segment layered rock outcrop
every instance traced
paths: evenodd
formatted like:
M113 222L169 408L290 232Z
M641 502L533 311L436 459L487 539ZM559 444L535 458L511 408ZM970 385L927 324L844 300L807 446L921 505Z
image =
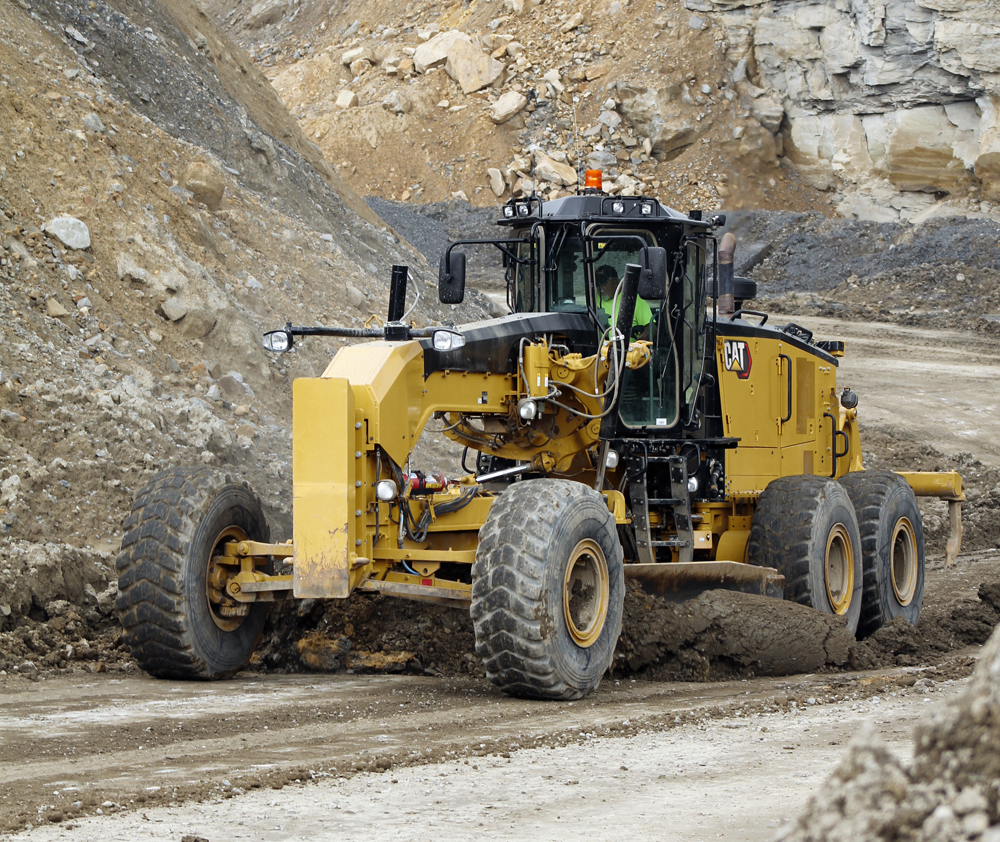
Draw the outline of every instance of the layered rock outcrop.
M1000 197L1000 4L994 0L815 0L782 4L757 0L686 0L685 5L698 13L713 12L735 70L733 80L757 118L778 116L786 153L806 173L813 186L838 193L838 209L845 214L876 219L917 218L940 212L990 212Z

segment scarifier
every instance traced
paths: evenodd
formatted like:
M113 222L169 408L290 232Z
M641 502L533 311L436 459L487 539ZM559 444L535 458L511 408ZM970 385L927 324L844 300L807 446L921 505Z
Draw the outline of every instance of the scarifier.
M621 626L626 576L670 599L685 599L709 588L729 588L788 599L842 617L850 630L866 636L897 615L916 623L924 589L924 540L916 495L938 496L950 502L949 562L960 548L962 483L957 473L896 473L863 471L855 393L836 384L843 341L820 341L796 323L778 325L742 304L756 295L756 283L733 275L735 243L722 215L682 214L651 198L605 195L599 173L590 172L582 193L557 200L515 199L502 206L502 237L452 243L440 259L439 298L448 305L464 301L467 245L495 246L506 274L509 316L471 324L418 328L403 321L408 271L394 266L384 328L286 327L264 335L267 349L285 353L299 336L349 336L373 340L341 348L321 377L297 379L293 387L293 539L272 544L260 502L246 485L208 469L165 470L140 492L124 525L117 604L128 646L144 669L156 676L211 679L232 675L248 662L270 604L282 598L343 599L361 591L470 608L478 651L490 679L512 696L577 699L595 688L610 665ZM464 476L453 479L410 471L411 452L432 418L463 451Z

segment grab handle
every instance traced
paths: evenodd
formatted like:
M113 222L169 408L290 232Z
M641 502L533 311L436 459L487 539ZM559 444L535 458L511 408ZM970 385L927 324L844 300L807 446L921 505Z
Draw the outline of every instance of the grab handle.
M787 414L781 420L782 424L787 423L790 419L792 415L792 360L789 356L779 352L778 359L786 360L788 364L787 383ZM780 372L780 362L779 364L779 374Z
M832 470L830 476L832 478L836 478L837 472L837 460L847 455L850 448L850 443L849 438L846 432L838 430L836 426L836 418L830 413L824 413L824 417L830 419L832 428L832 447L831 451L832 457ZM838 452L837 447L838 436L842 436L844 441L844 448L843 452Z

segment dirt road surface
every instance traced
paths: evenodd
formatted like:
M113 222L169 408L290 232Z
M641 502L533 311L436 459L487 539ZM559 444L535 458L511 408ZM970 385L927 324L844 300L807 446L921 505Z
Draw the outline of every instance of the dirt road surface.
M175 839L194 834L210 840L316 838L421 839L432 831L444 838L506 838L513 831L552 839L600 826L641 839L769 839L780 823L794 816L863 722L873 723L893 746L907 751L913 718L938 698L953 693L962 681L922 679L919 669L697 685L607 682L595 696L579 703L529 703L503 698L482 684L401 677L267 676L211 685L176 684L145 679L45 682L9 695L0 724L4 761L0 770L7 823L17 818L37 825L24 839ZM98 809L105 815L69 820L66 815ZM356 774L356 770L387 765L392 758L396 764L385 770Z

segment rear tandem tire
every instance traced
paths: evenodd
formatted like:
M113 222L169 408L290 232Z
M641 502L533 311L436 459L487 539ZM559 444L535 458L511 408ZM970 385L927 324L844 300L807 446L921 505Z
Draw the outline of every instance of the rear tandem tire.
M472 572L473 580L471 615L475 625L476 651L482 657L488 678L510 696L565 700L578 699L595 689L611 663L621 629L624 600L623 555L614 519L601 495L580 483L566 480L542 479L516 482L496 500L479 534L479 544Z
M854 509L846 491L832 479L810 475L799 475L774 479L762 492L754 512L747 553L750 564L774 568L785 577L785 598L830 614L843 615L850 633L856 633L861 613L862 571L861 537Z
M921 611L925 576L925 555L921 516L914 493L908 483L899 475L890 471L861 471L845 475L839 480L851 498L859 523L862 544L863 566L863 595L858 637L866 637L899 615L915 626Z
M210 600L209 567L213 551L229 540L269 541L269 529L259 500L246 484L237 483L211 469L180 468L158 473L136 497L131 514L125 519L121 553L117 560L118 584L117 611L124 630L123 640L143 669L157 678L216 679L232 676L247 663L259 639L267 612L267 603L251 603L245 616L226 616L215 589L216 601Z

